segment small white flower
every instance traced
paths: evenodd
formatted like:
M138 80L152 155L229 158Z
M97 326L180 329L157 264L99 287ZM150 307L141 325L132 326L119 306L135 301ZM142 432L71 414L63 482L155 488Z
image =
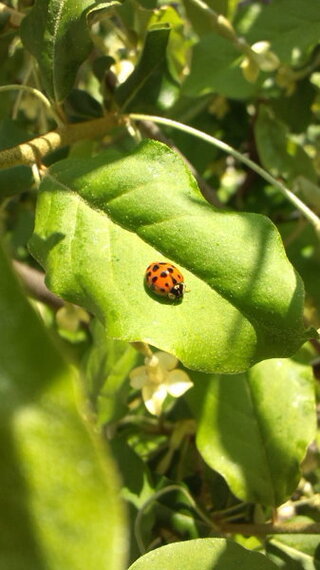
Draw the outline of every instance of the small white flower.
M270 72L275 70L279 67L280 63L279 59L275 53L271 51L269 42L265 41L258 41L250 47L255 54L255 58L259 66L262 71Z
M142 391L142 396L146 407L150 413L157 416L161 414L163 402L168 394L176 398L184 394L193 384L187 373L182 370L176 368L178 361L174 356L164 352L156 352L150 357L145 358L145 365L133 369L130 374L131 386Z
M280 63L279 59L275 53L271 51L269 42L265 41L259 41L252 45L248 54L243 60L240 66L244 76L249 82L254 83L257 79L260 71L271 72L279 68Z

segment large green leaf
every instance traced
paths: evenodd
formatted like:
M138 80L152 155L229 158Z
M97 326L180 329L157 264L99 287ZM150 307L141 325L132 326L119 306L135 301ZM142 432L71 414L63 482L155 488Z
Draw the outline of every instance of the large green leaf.
M305 454L307 446L315 436L315 397L312 371L310 367L291 360L274 359L257 364L245 374L229 376L199 377L195 388L186 395L198 418L197 445L202 456L211 467L223 475L233 493L244 501L276 506L282 503L295 489L300 476L299 465Z
M25 46L37 60L41 73L42 81L48 96L56 102L61 102L72 89L77 72L80 65L88 55L91 47L91 42L87 25L85 10L93 4L93 0L36 0L35 4L29 15L23 21L21 27L21 37Z
M180 543L173 543L156 549L149 552L140 558L130 566L129 570L170 570L176 568L187 570L231 570L245 569L246 570L276 570L277 566L261 554L246 549L231 541L221 538L208 538L204 539L196 539L187 541Z
M254 22L248 33L247 40L251 43L262 40L271 42L272 50L274 50L282 61L289 64L296 63L301 63L310 53L315 46L319 44L320 26L320 4L319 0L310 1L302 0L278 0L264 7Z
M187 366L207 372L214 371L233 372L243 370L261 359L292 354L301 344L305 336L302 320L303 292L302 282L287 259L277 230L268 219L260 215L232 213L216 210L203 199L193 178L180 157L166 146L152 141L143 141L130 156L110 161L110 155L102 154L86 161L66 159L52 168L43 183L37 209L35 233L30 243L32 252L47 271L47 282L52 290L71 301L84 305L106 323L109 336L128 341L142 340L176 355ZM188 291L180 305L150 296L144 286L144 273L150 262L168 258L183 268Z
M94 568L113 570L123 570L125 561L126 537L122 508L119 502L119 484L114 465L106 449L100 449L99 443L82 420L76 407L74 376L47 335L46 330L24 296L1 250L0 255L0 311L1 317L0 340L1 351L0 366L0 451L2 459L0 474L1 497L0 570L60 570L64 568L79 570Z
M249 83L244 77L240 67L241 59L241 55L232 42L218 35L213 32L202 37L198 44L194 46L190 73L187 78L182 87L182 92L187 95L192 97L204 95L208 93L217 93L233 99L243 99L253 96L258 90L258 84Z

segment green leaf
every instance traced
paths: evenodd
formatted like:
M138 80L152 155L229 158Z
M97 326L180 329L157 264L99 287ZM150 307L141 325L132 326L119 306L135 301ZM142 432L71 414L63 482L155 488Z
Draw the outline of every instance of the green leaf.
M259 87L259 83L253 84L248 82L244 77L240 68L241 56L235 46L228 40L214 33L210 33L202 37L198 44L194 46L190 73L182 87L182 93L192 97L196 97L210 93L217 93L221 95L235 99L246 99L257 93Z
M68 115L69 120L73 122L88 120L88 119L102 117L103 115L103 109L99 102L86 91L78 89L72 89L72 90L66 99L64 103L64 108Z
M315 436L315 401L312 371L310 367L288 359L262 361L245 374L231 376L199 377L196 386L186 396L190 405L196 412L199 422L197 437L197 446L205 461L223 476L234 494L243 501L275 506L285 501L295 489L300 477L299 465L305 454L307 446Z
M302 276L305 284L307 298L308 304L314 314L313 318L317 327L319 322L319 317L318 312L320 308L320 290L317 279L314 276L320 274L320 255L319 240L312 227L308 223L297 239L293 240L288 244L288 256ZM295 231L295 222L291 224L283 224L282 227L283 234L285 239L289 236L289 232Z
M295 546L289 546L278 540L272 539L267 545L267 552L271 559L276 563L278 568L285 570L320 570L320 563L319 559L316 559L316 551L314 555L309 555L300 551ZM319 535L316 539L319 547Z
M79 67L88 55L91 48L91 44L85 12L88 7L93 4L92 0L44 0L36 0L33 8L21 25L21 38L24 45L36 59L40 69L43 85L49 97L57 103L62 102L71 90Z
M192 539L181 543L173 543L156 549L149 552L140 558L130 566L129 570L168 570L172 568L183 568L183 570L220 570L237 570L240 568L247 570L276 570L277 566L261 554L246 549L228 540L221 538Z
M302 63L311 52L314 47L319 44L320 26L320 5L319 0L308 2L304 0L277 0L277 2L272 2L261 10L259 16L255 19L246 39L251 43L262 40L270 42L272 50L276 53L283 63L293 64Z
M317 181L317 176L311 159L298 141L290 135L288 127L276 118L267 106L260 105L258 117L255 123L255 135L257 148L262 165L276 177L283 178L291 182L298 176L304 176L312 181Z
M217 27L213 18L208 17L208 13L195 3L189 0L183 0L183 5L185 9L187 16L188 20L192 23L192 27L195 32L199 36L209 33L213 31L216 32ZM207 5L216 12L226 15L226 1L224 0L216 2L215 0L208 0Z
M149 29L147 33L142 53L139 61L133 72L124 83L120 85L116 92L116 101L122 110L141 112L148 112L148 109L153 110L161 94L162 89L166 87L168 89L170 84L174 83L168 70L166 55L167 46L170 32L170 25L163 24Z
M95 4L91 3L91 7L86 11L87 18L91 21L91 19L96 20L102 19L102 18L106 17L106 13L110 11L110 8L120 6L122 2L119 0L106 0L108 1L100 0L95 0Z
M277 562L281 559L282 564L286 561L291 560L296 566L300 555L303 560L308 560L316 566L311 566L312 569L317 568L317 570L320 568L319 534L296 533L298 534L283 534L272 538L268 541L267 548L268 555ZM305 525L309 525L315 522L312 518L302 515L298 515L290 519L290 524ZM314 512L317 518L317 507L315 507ZM307 510L309 506L306 504ZM313 513L311 509L309 513Z
M276 98L271 99L268 104L274 111L276 117L288 126L288 127L292 133L300 133L305 134L309 126L313 121L313 112L312 108L316 98L316 91L314 87L310 82L309 77L296 83L295 90L290 96L286 93Z
M184 33L185 23L185 19L181 13L172 5L166 5L160 10L155 10L149 22L149 29L155 26L159 27L163 27L166 25L170 27L170 33L166 53L166 62L172 78L176 79L177 83L173 84L178 92L178 84L180 84L180 79L185 69L189 64L189 53L191 40L187 41ZM172 107L172 101L170 105Z
M151 475L145 458L141 459L129 445L126 440L126 436L120 435L120 437L115 437L110 443L113 455L118 464L122 482L121 493L121 497L125 500L128 507L128 513L131 533L130 540L130 560L134 560L139 557L140 553L139 547L136 541L136 534L134 531L136 519L140 510L146 502L153 496L157 489L153 483ZM152 540L152 529L154 528L155 520L154 509L150 508L144 510L142 522L139 529L139 533L144 544L150 544Z
M107 568L111 570L123 570L126 550L125 540L126 534L122 509L119 499L119 484L115 469L107 448L102 450L89 425L84 424L75 405L75 392L74 375L48 336L43 325L24 296L1 250L0 255L0 309L2 325L0 329L1 356L0 365L0 450L2 461L0 474L1 504L0 570L36 570L44 568L50 570L94 568Z
M105 331L101 322L95 319L91 328L93 339L93 343L87 356L85 367L85 373L86 391L89 395L97 415L97 420L99 424L103 424L116 421L128 412L127 401L127 396L129 389L129 373L136 364L139 356L137 351L125 342L105 338Z
M217 211L203 199L193 178L180 157L166 146L153 141L143 141L130 156L116 160L106 153L85 161L69 159L51 167L49 176L44 180L38 203L35 232L30 244L32 252L47 271L47 282L52 290L69 300L86 307L107 324L107 332L110 337L128 341L142 340L176 355L186 366L208 372L218 371L233 372L243 370L261 359L277 356L288 356L298 349L305 337L302 320L303 284L287 259L277 231L268 219L259 215ZM180 305L149 295L144 284L145 269L150 263L164 258L175 262L183 269L188 291Z
M320 187L304 177L305 176L299 176L295 179L294 186L294 192L301 195L302 199L316 211L319 212L320 210Z
M229 19L232 20L233 16L236 14L238 7L238 6L241 1L242 0L228 0L228 12L227 14Z

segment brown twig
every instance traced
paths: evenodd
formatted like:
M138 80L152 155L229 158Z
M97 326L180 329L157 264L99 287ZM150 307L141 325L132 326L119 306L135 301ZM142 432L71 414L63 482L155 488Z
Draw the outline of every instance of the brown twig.
M64 301L49 290L45 284L45 274L21 262L14 260L13 262L13 266L30 296L44 303L57 310L64 305Z
M219 525L219 529L225 533L238 533L247 536L263 536L277 534L320 534L320 523L311 523L307 524L301 523L275 524L270 523L266 524L248 524L226 523Z

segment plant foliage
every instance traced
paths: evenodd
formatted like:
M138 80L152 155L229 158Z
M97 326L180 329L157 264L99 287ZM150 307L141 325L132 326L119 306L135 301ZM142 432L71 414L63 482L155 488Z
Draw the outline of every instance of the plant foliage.
M316 412L318 401L320 225L319 211L320 0L210 0L183 0L171 5L155 0L76 0L12 0L0 4L0 166L1 231L0 270L0 385L1 507L0 570L78 570L199 569L319 569L320 471ZM147 287L145 270L159 260L175 264L184 276L185 292L178 302L156 294Z

